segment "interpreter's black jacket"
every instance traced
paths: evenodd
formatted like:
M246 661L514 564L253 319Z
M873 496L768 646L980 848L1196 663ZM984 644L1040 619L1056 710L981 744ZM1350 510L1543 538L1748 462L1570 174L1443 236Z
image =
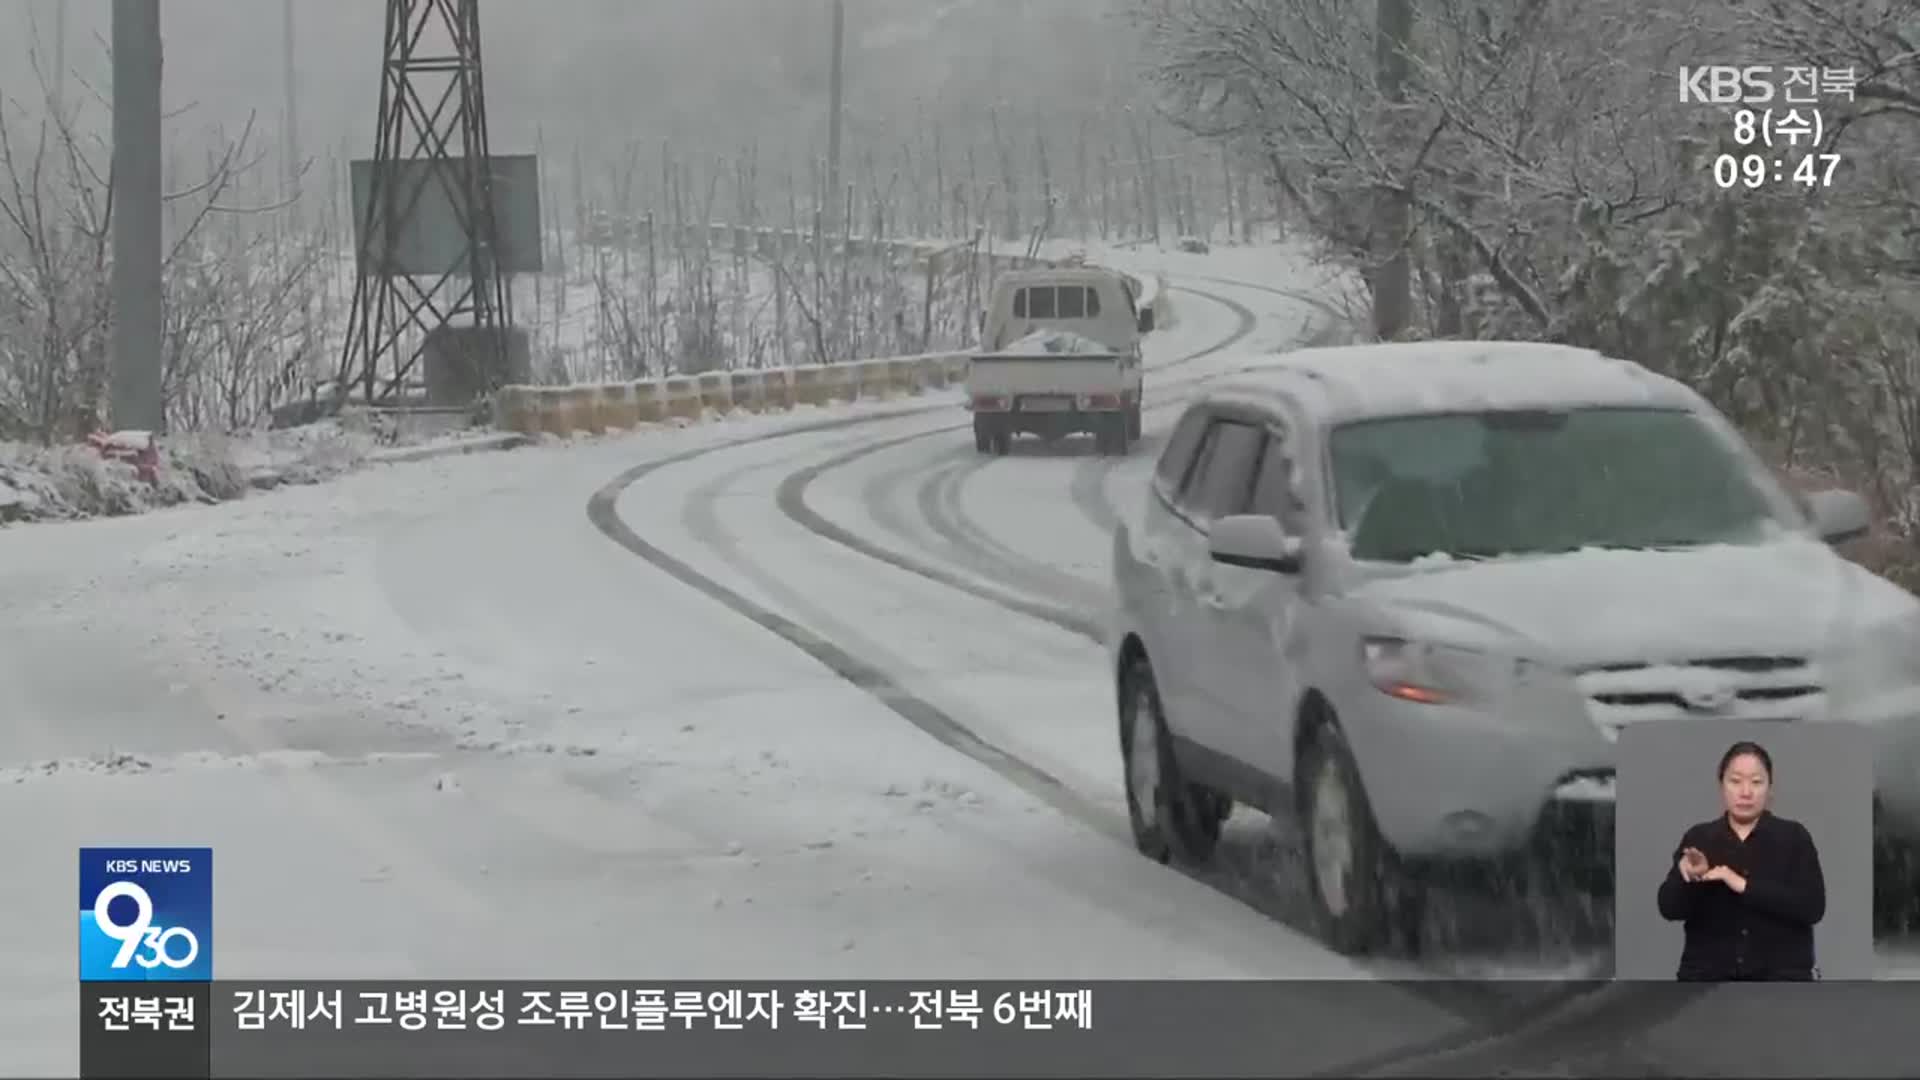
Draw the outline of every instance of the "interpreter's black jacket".
M1659 912L1668 920L1685 922L1685 946L1677 974L1681 981L1764 980L1806 980L1815 977L1814 927L1825 915L1826 893L1818 852L1810 833L1801 823L1764 812L1743 842L1724 816L1689 828L1676 848L1658 895ZM1702 851L1711 866L1726 865L1748 881L1745 893L1736 893L1724 883L1713 881L1686 882L1676 864L1688 846Z

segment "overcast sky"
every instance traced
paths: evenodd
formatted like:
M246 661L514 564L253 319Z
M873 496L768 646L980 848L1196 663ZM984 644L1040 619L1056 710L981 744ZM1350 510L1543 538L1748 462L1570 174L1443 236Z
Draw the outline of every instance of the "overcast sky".
M491 124L496 152L529 150L537 132L562 145L708 136L717 146L790 136L825 123L829 0L485 0L481 8ZM996 97L1015 112L1050 108L1067 115L1129 84L1126 52L1133 35L1120 17L1122 0L850 0L848 109L857 135L898 127L920 98L985 110ZM277 134L283 112L282 3L277 0L162 0L166 56L166 103L178 129L238 128L253 110L260 131ZM300 125L306 154L323 155L349 139L356 154L371 146L385 3L380 0L294 0ZM40 97L28 59L36 22L43 55L52 51L55 0L0 0L0 90L28 108ZM69 67L78 81L107 93L109 0L66 0Z

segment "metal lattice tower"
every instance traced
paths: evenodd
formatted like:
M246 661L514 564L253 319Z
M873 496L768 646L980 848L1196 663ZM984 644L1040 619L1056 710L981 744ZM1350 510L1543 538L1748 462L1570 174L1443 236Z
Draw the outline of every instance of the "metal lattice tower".
M354 296L336 392L342 399L360 387L369 403L394 395L406 385L431 333L450 326L474 326L474 341L495 355L481 358L499 364L512 321L510 277L494 266L500 233L495 219L482 65L478 0L387 0L377 138L359 235ZM406 236L414 225L423 192L438 184L451 207L462 246L444 272L414 276L375 238Z

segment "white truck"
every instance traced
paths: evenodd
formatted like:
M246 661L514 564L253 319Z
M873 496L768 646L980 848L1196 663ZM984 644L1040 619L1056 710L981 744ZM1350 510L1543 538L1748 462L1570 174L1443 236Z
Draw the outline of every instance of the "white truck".
M1128 277L1111 269L1084 266L1007 272L997 279L983 317L980 351L970 358L966 387L978 452L1006 455L1014 434L1033 434L1050 442L1071 434L1092 433L1099 453L1122 456L1141 435L1142 335L1153 330L1154 310L1139 306L1136 287Z

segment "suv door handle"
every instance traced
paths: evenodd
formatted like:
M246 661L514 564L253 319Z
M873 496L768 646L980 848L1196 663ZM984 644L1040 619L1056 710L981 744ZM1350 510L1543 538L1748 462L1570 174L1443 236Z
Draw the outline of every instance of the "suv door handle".
M1229 605L1221 595L1215 592L1208 591L1201 594L1201 603L1207 608L1214 611L1221 612L1228 610Z

